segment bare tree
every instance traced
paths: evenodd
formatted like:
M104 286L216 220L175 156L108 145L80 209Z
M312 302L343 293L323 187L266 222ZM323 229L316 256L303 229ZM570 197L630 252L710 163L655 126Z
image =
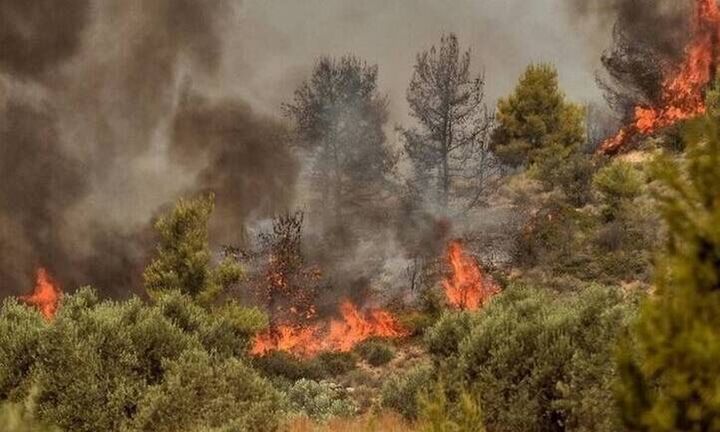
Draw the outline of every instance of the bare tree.
M293 214L280 215L274 218L271 232L261 233L259 237L262 249L267 257L266 267L264 273L264 281L259 286L259 290L263 293L273 321L279 316L283 316L287 319L302 321L312 318L316 313L315 304L320 276L319 270L306 264L304 254L302 250L302 235L304 215L301 211Z
M480 204L491 184L500 172L500 165L488 149L492 119L484 100L484 77L480 75L473 77L470 71L470 50L461 53L455 34L450 34L441 38L440 46L418 54L413 75L407 93L411 116L419 122L419 127L402 130L405 150L415 169L415 181L420 189L434 188L442 206L447 206L452 198L463 198L470 207Z

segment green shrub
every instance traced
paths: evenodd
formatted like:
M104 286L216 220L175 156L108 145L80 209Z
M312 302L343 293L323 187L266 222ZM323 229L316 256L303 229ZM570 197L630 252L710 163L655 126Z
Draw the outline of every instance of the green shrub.
M357 346L356 351L361 357L365 361L372 366L379 366L384 365L391 361L395 356L395 351L388 343L378 340L368 340Z
M476 397L467 391L461 391L457 403L449 402L446 391L440 382L429 391L424 392L419 395L420 412L419 417L420 432L485 432L482 413Z
M271 411L280 409L271 387L243 362L243 347L247 346L248 336L243 329L255 326L257 314L251 311L247 313L232 305L232 314L211 314L181 296L171 296L174 300L150 306L135 298L123 302L99 301L93 290L86 288L65 296L54 320L47 324L35 310L8 299L0 310L0 348L2 399L23 397L33 388L34 413L40 420L74 432L109 430L159 430L153 416L161 416L168 425L178 422L171 430L181 430L188 425L221 427L237 423L239 430L272 430L274 426L266 421L273 418ZM212 339L223 343L209 343L205 337L217 322L228 322L222 327L237 338L234 344L230 338ZM194 401L184 406L178 399ZM242 412L228 408L228 406L242 408Z
M484 412L488 429L496 431L555 431L560 423L566 430L587 431L619 431L612 396L611 385L616 373L612 361L612 354L618 336L623 330L632 314L632 307L614 290L602 287L591 287L577 294L556 298L547 293L529 288L511 287L494 300L484 311L466 339L460 344L459 373L478 397Z
M356 413L357 407L344 389L338 385L327 381L317 381L302 379L294 384L287 392L287 398L289 410L292 414L298 414L305 415L310 418L323 421L335 417L344 417L352 415Z
M20 304L13 298L7 298L0 308L0 400L10 399L15 400L21 399L28 394L29 387L29 377L38 354L40 343L47 326L42 316L36 310Z
M381 405L385 408L389 408L395 410L406 418L413 419L417 417L418 413L418 398L419 393L430 389L433 384L433 373L434 369L429 365L420 365L404 373L390 376L382 387L381 396Z
M344 374L356 368L357 362L357 358L355 354L351 352L325 352L320 354L312 361L324 377L330 377Z
M474 314L467 312L447 312L437 321L435 325L426 331L425 338L425 342L429 353L437 360L446 360L457 355L459 351L460 344L469 334L476 320Z
M130 431L163 432L194 432L201 428L227 428L251 432L273 431L277 428L278 420L275 411L278 405L279 396L272 387L245 364L237 359L221 360L210 356L202 351L187 351L179 359L167 362L164 366L167 370L165 378L162 382L149 388L137 403L137 413L132 420Z
M439 315L432 313L421 311L407 311L409 312L402 313L396 316L398 322L403 329L407 330L410 336L420 336L424 334L426 330L430 328L438 319Z
M305 378L306 379L318 380L323 378L325 373L322 367L321 363L302 359L292 354L282 351L272 351L261 357L253 359L253 364L268 377L279 378L295 381Z

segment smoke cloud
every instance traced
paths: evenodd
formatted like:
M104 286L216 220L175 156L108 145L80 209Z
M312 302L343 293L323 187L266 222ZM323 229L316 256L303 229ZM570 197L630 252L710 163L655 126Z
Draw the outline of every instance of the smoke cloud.
M254 212L266 215L291 199L296 166L292 155L280 145L284 127L271 119L254 115L245 103L229 100L214 104L199 96L188 96L184 84L189 78L210 81L220 66L222 46L220 30L230 4L224 1L162 0L158 1L118 0L104 2L72 1L59 8L55 2L0 1L0 42L3 48L0 58L0 168L5 177L0 185L0 295L17 294L30 290L35 269L45 265L67 290L90 283L108 295L123 296L139 288L141 271L151 253L153 239L150 221L180 195L209 191L218 194L219 206L213 229L220 234L241 233L243 220Z
M474 69L486 71L488 103L510 91L527 63L546 60L559 66L563 86L574 99L599 99L600 93L591 83L599 63L598 34L576 37L576 28L564 18L584 16L592 10L568 6L568 0L461 0L453 1L419 0L411 8L404 2L337 0L278 1L180 0L65 0L61 6L53 0L0 0L0 210L0 296L28 292L36 266L46 266L67 291L91 283L107 295L123 296L140 286L140 275L153 243L151 220L180 196L212 190L218 198L211 229L214 245L242 243L246 224L292 208L306 209L299 176L308 162L287 147L286 126L278 119L281 103L289 101L296 86L308 77L315 61L320 55L339 56L352 53L380 67L380 88L389 95L391 116L388 127L408 121L405 93L417 52L437 43L442 33L456 32L462 44L472 49ZM337 268L359 281L383 272L389 256L439 248L451 229L421 208L411 224L399 223L375 234L385 240L360 241ZM670 12L662 28L673 27ZM399 148L396 138L388 132L390 143ZM663 51L674 50L670 37ZM367 264L368 271L357 272L357 266Z

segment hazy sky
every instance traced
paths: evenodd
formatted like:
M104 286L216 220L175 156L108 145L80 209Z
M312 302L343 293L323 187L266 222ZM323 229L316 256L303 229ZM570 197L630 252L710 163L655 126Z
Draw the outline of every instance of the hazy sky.
M225 21L223 90L243 95L259 108L272 111L285 99L289 98L298 82L308 75L314 59L323 54L337 55L352 52L380 66L381 86L391 97L391 107L398 120L406 110L404 96L416 53L438 42L440 35L445 32L456 32L463 47L472 48L474 67L485 69L488 95L490 100L509 92L525 66L530 62L545 61L556 64L560 72L562 86L573 100L586 100L601 97L593 79L609 30L598 31L598 26L569 17L566 6L566 0L306 0L247 0Z

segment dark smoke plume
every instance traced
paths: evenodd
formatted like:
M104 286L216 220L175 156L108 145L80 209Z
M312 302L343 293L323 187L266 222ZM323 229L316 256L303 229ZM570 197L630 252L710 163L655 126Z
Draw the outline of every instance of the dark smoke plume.
M170 143L170 152L173 158L183 165L195 166L198 160L205 161L205 166L200 172L193 191L212 191L216 196L216 210L212 236L230 244L243 244L243 226L249 216L266 218L288 210L294 197L294 186L300 169L298 161L288 145L289 141L284 125L273 119L255 114L247 103L234 100L212 101L187 91L182 96L173 122Z
M17 101L11 101L6 104L0 118L0 171L4 175L0 188L0 269L1 291L5 286L16 287L28 282L22 276L32 274L35 267L41 263L50 266L52 272L68 267L68 257L63 247L62 232L68 228L65 210L83 196L87 189L82 173L83 168L80 162L63 153L57 134L55 120L51 114Z
M663 78L682 60L685 48L689 41L691 20L694 9L694 0L568 0L572 10L580 19L593 20L599 25L600 31L607 32L612 28L612 45L603 55L602 62L605 72L599 74L598 81L606 96L608 103L624 119L631 118L634 107L640 105L653 105L660 100Z
M73 55L81 44L82 32L87 22L89 13L89 0L64 0L60 8L56 0L34 0L30 1L0 0L0 67L19 76L39 77L59 63Z
M222 41L219 28L230 3L224 0L111 0L105 1L69 0L61 5L54 1L0 0L0 171L4 175L0 184L0 297L30 291L36 267L45 266L67 291L89 283L111 296L125 296L141 287L140 275L153 247L152 219L182 194L210 191L217 193L218 209L213 230L220 235L241 233L243 220L250 214L270 214L291 199L297 164L287 149L281 146L282 125L254 114L241 102L212 102L201 96L180 95L180 81L213 77L221 63Z

